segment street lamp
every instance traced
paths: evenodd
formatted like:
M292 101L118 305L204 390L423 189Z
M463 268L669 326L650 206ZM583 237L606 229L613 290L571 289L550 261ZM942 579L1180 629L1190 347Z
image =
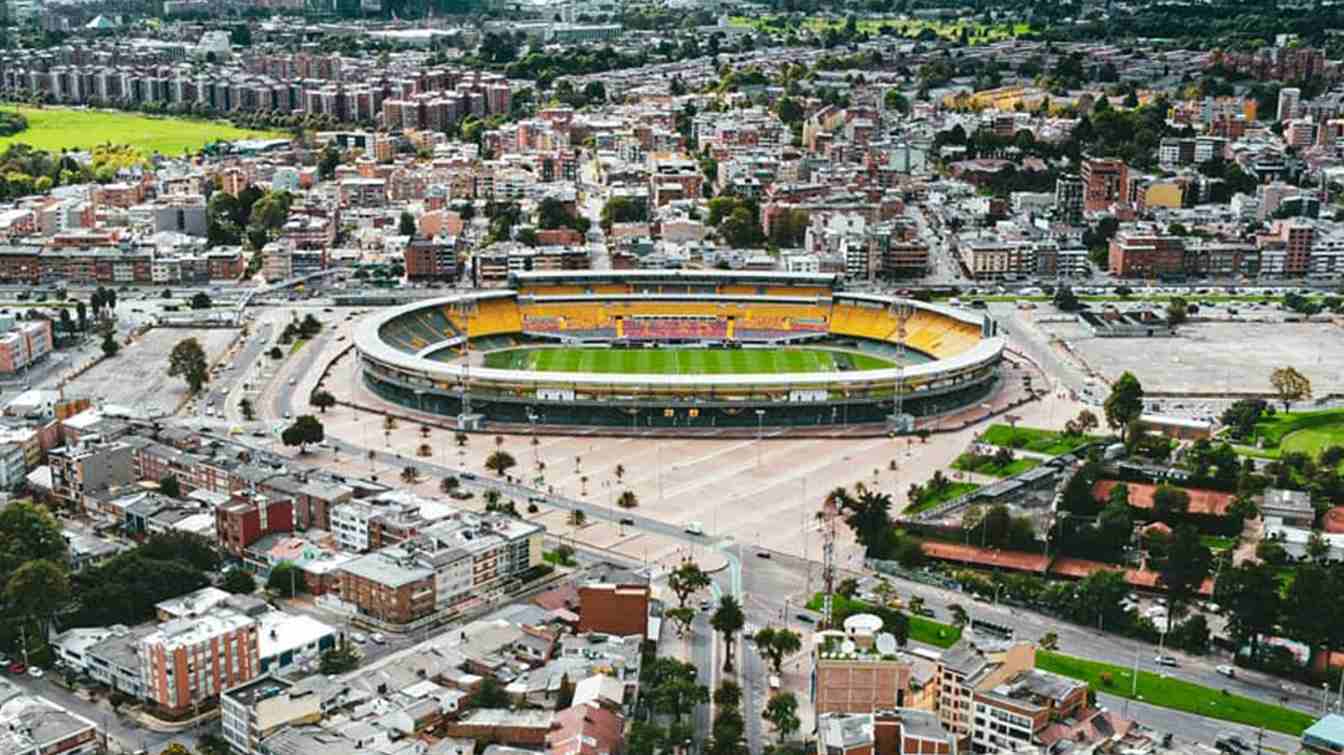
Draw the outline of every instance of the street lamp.
M766 410L758 408L755 412L758 419L757 454L757 464L759 468L761 466L762 456L763 426L763 416Z

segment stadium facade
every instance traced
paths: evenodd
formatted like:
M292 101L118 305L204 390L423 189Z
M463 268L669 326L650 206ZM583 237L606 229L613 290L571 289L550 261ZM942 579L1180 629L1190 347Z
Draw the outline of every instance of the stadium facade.
M425 412L495 422L640 430L828 426L892 422L898 398L902 414L917 417L948 413L983 400L997 388L1005 343L992 319L985 314L900 298L843 292L837 276L775 273L642 270L514 273L508 289L421 301L377 313L360 322L353 340L363 380L371 391L389 402ZM902 366L829 372L736 374L628 374L604 372L551 372L485 367L484 354L522 346L690 349L830 348L880 356Z

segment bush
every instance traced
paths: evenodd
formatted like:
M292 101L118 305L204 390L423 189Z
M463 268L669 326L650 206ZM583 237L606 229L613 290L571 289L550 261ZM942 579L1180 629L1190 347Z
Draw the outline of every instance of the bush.
M1108 671L1105 671L1100 674L1099 678L1102 685L1108 687L1112 687L1114 684L1114 679L1112 673Z

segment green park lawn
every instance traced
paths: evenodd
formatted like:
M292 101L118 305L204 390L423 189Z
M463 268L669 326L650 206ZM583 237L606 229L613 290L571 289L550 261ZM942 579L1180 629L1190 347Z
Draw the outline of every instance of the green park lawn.
M1235 548L1238 542L1238 539L1230 537L1211 535L1201 535L1200 540L1201 544L1216 552Z
M1096 436L1083 435L1067 436L1060 432L1028 427L1013 427L1003 424L994 424L987 429L980 440L989 445L1027 450L1052 455L1061 455L1074 450L1096 439Z
M991 458L977 457L968 453L962 455L952 464L952 468L962 471L972 472L999 477L1011 477L1022 473L1040 465L1040 460L1033 458L1016 458L1005 465L998 464Z
M864 354L812 348L731 349L684 349L543 348L539 349L513 349L486 354L486 367L547 372L568 372L690 375L800 373L879 369L896 366L892 362Z
M939 622L906 612L909 619L909 640L941 648L950 647L960 639L962 632L961 628ZM838 618L869 611L872 606L867 602L837 594L833 600L833 611ZM821 611L823 602L823 593L817 592L805 606L811 611Z
M1334 409L1309 412L1276 413L1273 417L1264 417L1255 425L1255 438L1263 438L1263 448L1257 448L1252 444L1237 447L1238 453L1265 458L1277 458L1283 452L1301 452L1314 456L1327 447L1334 445L1344 446L1344 410Z
M1130 694L1133 687L1132 669L1074 657L1048 651L1037 650L1037 668L1086 682L1095 690L1141 701L1157 706L1204 716L1273 730L1296 736L1313 723L1314 718L1305 713L1231 694L1185 681L1169 678L1144 670L1139 670L1136 699ZM1102 673L1108 674L1111 681L1109 685L1102 682Z
M978 484L966 482L954 482L935 494L927 492L908 505L902 513L906 515L913 515L933 508L938 505L974 491L980 487Z
M188 149L194 151L213 141L276 137L279 133L241 129L220 121L151 116L135 113L48 107L40 108L18 107L29 121L29 128L17 134L0 139L0 150L16 143L25 143L42 150L58 152L62 149L87 149L104 143L126 144L146 155L156 152L167 155L177 155Z

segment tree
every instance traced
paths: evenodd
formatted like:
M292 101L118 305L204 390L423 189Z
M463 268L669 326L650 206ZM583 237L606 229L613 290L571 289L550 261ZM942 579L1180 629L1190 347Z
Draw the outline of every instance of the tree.
M1143 388L1135 376L1126 370L1114 383L1110 394L1104 402L1104 411L1108 424L1111 428L1120 432L1122 440L1126 437L1130 424L1139 419L1143 410Z
M632 490L625 490L616 498L616 504L623 508L630 509L638 506L638 497Z
M292 598L297 594L306 592L307 588L304 575L297 565L289 561L283 561L272 568L266 586L268 590L275 592L284 597Z
M202 291L196 293L190 300L189 305L193 310L208 309L214 305L208 294Z
M401 479L404 483L413 484L418 480L419 476L418 472L415 467L411 465L406 465L401 472ZM487 493L497 493L496 491L487 491Z
M159 480L159 492L164 495L173 498L182 498L182 493L180 483L177 477L172 474L168 474Z
M358 667L360 656L351 645L347 644L326 650L320 657L320 673L324 675L331 675L347 673Z
M1293 402L1312 398L1312 390L1310 380L1304 376L1293 367L1283 367L1274 370L1271 374L1271 383L1284 407L1284 411L1288 411Z
M1061 285L1056 289L1053 300L1054 306L1061 311L1075 311L1081 308L1081 304L1070 287L1065 285Z
M489 455L484 463L484 467L500 476L505 475L509 469L515 467L517 463L514 457L509 452L501 450L496 450Z
M677 632L679 637L684 637L691 626L694 620L696 613L695 609L690 607L679 607L665 610L664 615L675 623L677 627Z
M478 688L471 701L474 707L487 709L492 708L509 708L512 702L507 692L495 677L487 675Z
M190 751L186 746L175 742L168 745L165 749L160 752L160 755L191 755Z
M310 401L311 405L318 408L323 413L329 408L336 404L336 399L331 393L325 390L318 390L311 396Z
M585 512L579 509L575 509L570 512L568 518L568 522L572 527L577 528L583 527L586 521L586 516Z
M7 606L6 615L16 617L26 617L36 621L41 630L39 637L48 637L47 629L56 610L64 606L71 596L71 585L63 564L44 559L37 559L24 563L9 575L5 585L4 595Z
M267 353L269 358L273 360L278 360L283 358L284 354L282 350L277 346L273 346Z
M1168 589L1168 609L1167 626L1169 632L1175 616L1183 612L1185 606L1195 594L1209 573L1212 562L1211 551L1201 542L1198 529L1189 524L1176 527L1160 572L1160 581Z
M236 568L229 571L219 585L221 589L234 594L252 594L256 589L256 582L252 575L242 569Z
M776 673L780 673L783 661L785 657L801 650L801 638L799 634L785 628L777 630L771 627L763 627L753 637L753 641L756 645L759 652L769 660Z
M239 409L246 421L251 421L255 419L255 410L252 402L250 398L244 397L239 401Z
M281 433L281 440L287 446L298 446L300 454L306 453L306 445L323 442L325 436L323 424L313 415L301 415L295 419L293 423Z
M1171 519L1173 515L1183 514L1188 510L1190 499L1188 494L1185 490L1166 484L1161 484L1154 490L1153 499L1154 517L1166 521Z
M170 354L168 375L172 377L181 377L186 381L191 392L195 393L199 391L201 387L209 381L209 369L205 352L196 338L186 338L176 344Z
M1170 325L1174 326L1184 324L1188 319L1188 305L1185 299L1178 297L1174 297L1168 304L1166 310L1167 318Z
M711 626L723 637L724 651L725 657L723 667L724 673L731 673L733 669L733 663L735 652L734 638L745 624L745 616L740 604L734 596L725 594L720 599L719 606L711 618Z
M645 664L641 672L641 697L645 695L654 711L670 716L678 722L697 705L709 702L710 697L708 688L698 683L697 669L693 664L666 657L657 657Z
M1214 600L1227 611L1229 633L1238 645L1250 644L1252 660L1259 657L1259 638L1275 630L1282 608L1282 597L1275 567L1265 563L1246 562L1236 567L1223 567L1215 584Z
M798 714L798 701L792 692L780 692L771 696L761 716L774 727L781 743L798 730L801 724Z
M959 604L952 604L947 607L951 615L954 626L963 627L968 623L969 617L965 608Z
M680 607L684 608L690 595L708 587L711 583L710 577L701 570L697 563L688 559L683 561L673 570L669 573L667 579L669 587L677 597Z
M413 237L417 235L417 225L414 215L408 211L403 210L400 215L398 229L399 235Z
M116 356L120 349L120 345L116 340L111 330L105 332L101 346L101 350L106 358L111 358Z
M1338 573L1317 564L1308 563L1298 567L1283 602L1282 627L1290 637L1308 646L1312 652L1308 667L1314 667L1317 651L1325 647L1338 638L1341 610L1338 598L1339 580Z

